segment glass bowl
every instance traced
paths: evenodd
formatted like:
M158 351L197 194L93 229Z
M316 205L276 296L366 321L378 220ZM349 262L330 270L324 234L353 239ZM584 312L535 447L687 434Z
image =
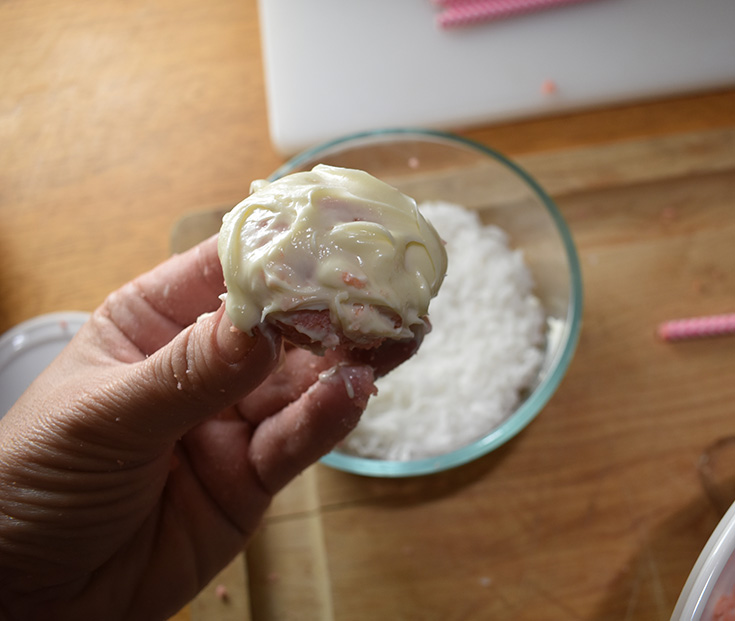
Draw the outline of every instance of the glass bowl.
M577 253L568 227L554 203L533 178L515 163L489 148L478 143L444 132L409 129L392 129L355 134L314 147L292 158L271 175L271 180L296 172L309 170L319 163L364 170L399 189L420 203L427 201L446 201L478 211L483 223L497 225L509 235L511 246L522 250L526 263L535 281L535 293L541 302L547 316L545 353L537 378L525 393L514 412L474 442L439 456L408 461L395 461L367 458L336 449L321 460L327 465L347 472L376 477L401 477L431 474L461 465L488 453L510 440L532 421L548 401L560 383L573 356L580 330L582 309L582 281Z

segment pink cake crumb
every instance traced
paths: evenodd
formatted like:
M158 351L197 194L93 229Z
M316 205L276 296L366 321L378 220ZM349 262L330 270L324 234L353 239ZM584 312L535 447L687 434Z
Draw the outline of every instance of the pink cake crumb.
M224 602L229 601L229 594L228 590L226 586L222 584L218 584L215 589L215 594L218 599Z
M547 79L542 82L540 89L542 94L548 96L552 95L556 93L558 89L557 85L552 79Z

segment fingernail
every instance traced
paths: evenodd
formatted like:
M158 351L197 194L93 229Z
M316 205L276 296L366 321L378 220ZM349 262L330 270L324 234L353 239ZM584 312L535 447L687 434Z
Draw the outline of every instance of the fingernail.
M235 364L239 362L248 354L255 344L256 338L254 335L250 335L240 330L234 326L223 308L219 310L220 315L216 333L216 343L220 356L229 364Z

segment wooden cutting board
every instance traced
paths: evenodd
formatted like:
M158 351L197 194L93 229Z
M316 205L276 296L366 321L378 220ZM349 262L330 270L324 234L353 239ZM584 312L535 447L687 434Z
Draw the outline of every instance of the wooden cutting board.
M584 324L577 354L562 385L540 416L517 438L485 458L454 471L418 479L384 480L355 477L318 465L308 470L277 497L252 545L176 619L197 621L224 620L520 619L668 620L686 577L718 520L735 495L735 337L671 345L654 337L657 322L676 317L735 311L735 127L725 130L527 156L518 160L554 197L570 227L580 252L585 286ZM172 249L178 252L219 229L220 209L187 216L172 229ZM229 599L217 597L216 586L225 585Z

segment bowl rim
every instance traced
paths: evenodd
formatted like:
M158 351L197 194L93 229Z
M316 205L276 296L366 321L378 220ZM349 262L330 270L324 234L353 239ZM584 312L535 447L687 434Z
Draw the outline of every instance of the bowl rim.
M690 572L685 584L680 594L670 621L697 621L702 618L719 580L735 549L735 503L733 503L712 532Z
M551 370L516 411L498 426L472 443L439 456L408 461L382 460L351 455L334 450L321 459L321 463L339 470L365 476L393 478L428 475L460 466L487 454L501 446L517 435L540 413L560 384L574 355L580 335L583 304L583 287L579 257L569 228L561 213L551 198L532 176L518 164L494 149L476 141L446 131L417 128L385 128L354 133L318 144L295 155L272 173L267 180L272 181L293 172L308 161L318 159L319 153L325 153L350 143L357 143L375 139L395 137L401 140L415 139L427 139L484 154L508 169L522 180L540 200L549 214L562 241L570 271L570 302L561 339L565 344L550 365Z

